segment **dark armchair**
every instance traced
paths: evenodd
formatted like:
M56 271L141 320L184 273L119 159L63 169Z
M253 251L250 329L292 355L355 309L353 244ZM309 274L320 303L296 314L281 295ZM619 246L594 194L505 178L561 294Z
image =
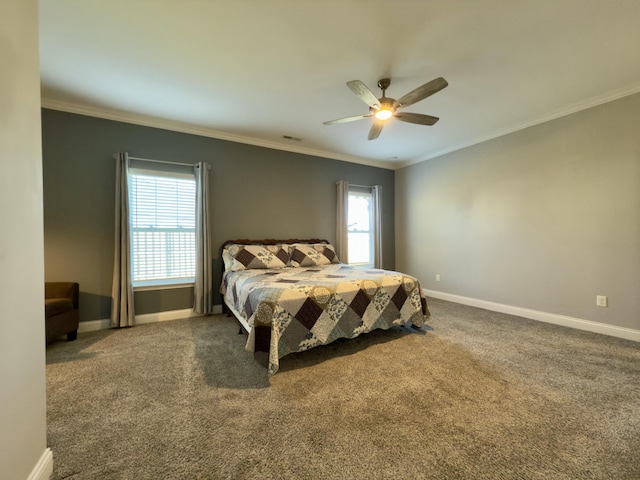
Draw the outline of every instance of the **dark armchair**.
M71 282L45 282L45 321L46 343L49 343L54 340L63 335L67 335L67 340L71 341L76 339L79 322L79 284Z

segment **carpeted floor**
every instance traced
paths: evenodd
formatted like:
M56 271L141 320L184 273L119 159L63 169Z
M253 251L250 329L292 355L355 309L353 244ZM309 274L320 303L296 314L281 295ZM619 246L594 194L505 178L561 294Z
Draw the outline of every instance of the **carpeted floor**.
M640 479L640 344L437 300L429 300L432 329L421 334L403 329L380 331L283 358L279 372L269 379L265 368L243 349L246 336L237 334L238 324L224 316L181 320L82 334L73 342L57 342L47 348L48 443L54 454L54 479L414 479Z

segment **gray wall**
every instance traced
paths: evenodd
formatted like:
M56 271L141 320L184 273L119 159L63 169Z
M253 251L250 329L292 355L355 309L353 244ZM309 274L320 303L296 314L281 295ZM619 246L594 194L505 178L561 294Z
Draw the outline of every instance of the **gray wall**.
M71 280L80 282L81 321L109 318L114 236L114 187L115 165L112 154L118 151L128 151L130 156L189 163L205 161L211 165L212 216L214 247L219 258L219 247L225 240L237 238L325 238L335 243L336 181L341 179L357 184L383 186L383 224L384 268L395 268L394 205L394 172L390 170L264 148L187 134L44 109L42 113L44 194L45 274L47 280ZM193 288L136 292L136 314L191 308L193 300ZM220 269L220 258L216 259L216 268ZM216 304L222 300L217 294Z
M640 98L637 94L396 171L396 268L419 277L427 289L640 330L640 136L639 132ZM596 294L609 296L609 308L595 307ZM435 282L435 274L441 275L441 282Z

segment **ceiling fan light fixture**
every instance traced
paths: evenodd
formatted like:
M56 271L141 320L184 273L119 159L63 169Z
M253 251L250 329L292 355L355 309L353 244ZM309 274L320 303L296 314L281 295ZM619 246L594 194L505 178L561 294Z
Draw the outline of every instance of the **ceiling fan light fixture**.
M388 119L393 115L393 111L390 109L386 108L382 108L378 110L377 110L375 114L376 119L380 120L384 120Z

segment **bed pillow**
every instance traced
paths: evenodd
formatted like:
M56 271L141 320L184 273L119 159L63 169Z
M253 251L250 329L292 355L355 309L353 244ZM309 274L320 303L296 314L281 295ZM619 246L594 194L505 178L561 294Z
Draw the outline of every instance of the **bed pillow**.
M225 247L223 251L223 259L225 266L225 271L235 271L249 269L274 269L286 267L290 265L289 245L284 244L274 245L243 245L233 244Z
M332 244L318 243L315 244L292 244L290 247L291 266L296 267L301 267L316 266L340 263Z

